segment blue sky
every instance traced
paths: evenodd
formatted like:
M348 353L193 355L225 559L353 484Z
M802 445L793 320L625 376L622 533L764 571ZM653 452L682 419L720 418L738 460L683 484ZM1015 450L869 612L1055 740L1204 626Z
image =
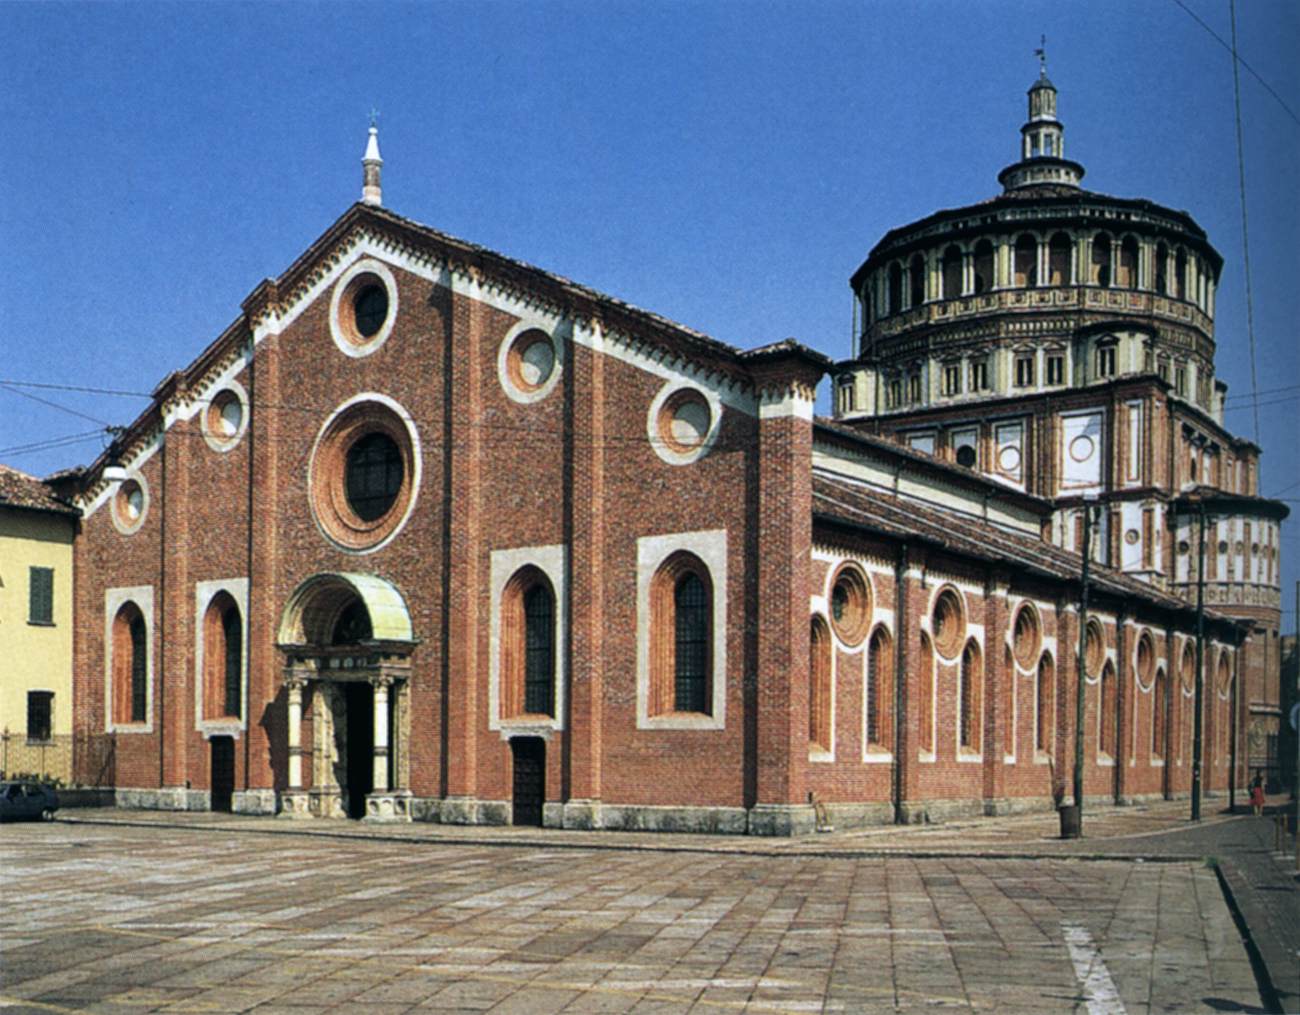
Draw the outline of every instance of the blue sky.
M679 1L654 3L331 3L7 4L0 48L0 102L5 132L0 177L0 379L148 391L217 336L259 279L278 274L358 197L368 111L380 109L385 204L402 215L531 262L744 347L793 336L839 359L849 355L852 311L847 279L885 230L932 212L995 195L997 170L1014 160L1040 33L1044 32L1070 155L1087 167L1086 187L1190 210L1226 259L1217 308L1218 374L1230 384L1229 428L1253 436L1231 56L1210 31L1231 39L1228 0L728 3ZM1243 70L1241 93L1257 355L1264 493L1300 500L1300 344L1300 231L1295 169L1300 162L1300 3L1254 0L1237 5L1239 52L1292 111ZM32 452L21 446L130 421L146 400L25 388L59 409L0 388L0 460L38 474L90 460L103 446L98 436ZM1284 606L1292 608L1300 526L1285 524Z

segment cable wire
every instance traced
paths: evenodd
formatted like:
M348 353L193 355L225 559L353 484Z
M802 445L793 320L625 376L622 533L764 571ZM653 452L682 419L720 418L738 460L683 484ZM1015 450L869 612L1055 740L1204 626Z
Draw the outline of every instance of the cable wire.
M1258 390L1256 363L1256 349L1253 314L1252 278L1248 234L1247 201L1245 178L1243 138L1236 25L1236 0L1229 0L1232 31L1232 46L1236 139L1243 240L1243 257L1251 379L1251 390L1255 397L1253 417L1255 443L1259 444L1260 434L1257 394Z

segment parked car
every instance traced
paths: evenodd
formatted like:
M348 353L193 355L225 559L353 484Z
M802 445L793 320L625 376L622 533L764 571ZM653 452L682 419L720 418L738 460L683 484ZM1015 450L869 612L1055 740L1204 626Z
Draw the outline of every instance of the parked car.
M59 806L58 796L52 788L35 782L7 782L0 782L0 821L27 820L50 820Z

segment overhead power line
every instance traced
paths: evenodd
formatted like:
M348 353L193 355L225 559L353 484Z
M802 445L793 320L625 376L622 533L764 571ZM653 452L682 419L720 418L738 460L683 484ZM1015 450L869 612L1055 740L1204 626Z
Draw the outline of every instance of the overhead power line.
M1267 81L1244 60L1237 51L1235 43L1231 44L1224 39L1181 0L1172 1L1187 14L1220 44L1233 55L1234 63L1238 63L1248 71L1277 102L1290 118L1300 126L1300 117Z
M1229 0L1232 31L1232 46L1236 139L1243 240L1243 256L1251 385L1251 391L1256 397L1253 416L1254 440L1258 444L1260 439L1258 405L1258 391L1256 361L1256 347L1253 317L1252 277L1248 233L1247 199L1245 177L1239 73L1239 60L1237 46L1235 0Z

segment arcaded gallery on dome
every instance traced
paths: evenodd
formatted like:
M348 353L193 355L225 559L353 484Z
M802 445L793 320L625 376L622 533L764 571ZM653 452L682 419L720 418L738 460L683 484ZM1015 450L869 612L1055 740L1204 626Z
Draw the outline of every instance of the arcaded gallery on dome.
M1018 160L1000 173L1001 194L890 230L850 277L859 317L849 358L836 362L792 340L746 351L385 209L375 128L363 157L363 195L285 270L248 293L234 322L191 364L166 376L149 407L94 464L51 480L83 513L76 545L74 722L85 743L76 777L113 786L119 805L326 817L789 835L815 828L1052 808L1070 797L1077 777L1086 799L1127 802L1245 786L1255 746L1278 729L1279 524L1288 509L1258 495L1259 448L1223 428L1224 385L1214 377L1214 306L1223 260L1188 213L1082 189L1083 165L1066 158L1056 90L1043 72L1031 89ZM813 412L821 379L832 385L833 419ZM1196 586L1204 587L1204 639L1197 640Z

